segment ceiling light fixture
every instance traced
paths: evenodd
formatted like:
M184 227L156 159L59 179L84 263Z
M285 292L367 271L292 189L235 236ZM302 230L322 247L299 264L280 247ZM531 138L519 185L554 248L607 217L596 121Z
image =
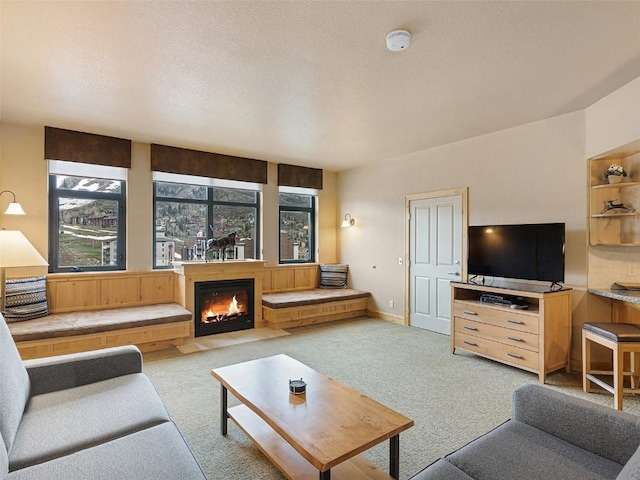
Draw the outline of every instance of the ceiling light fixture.
M411 39L411 35L408 31L404 30L396 30L391 32L387 35L386 40L387 48L391 51L395 52L405 50L410 44Z

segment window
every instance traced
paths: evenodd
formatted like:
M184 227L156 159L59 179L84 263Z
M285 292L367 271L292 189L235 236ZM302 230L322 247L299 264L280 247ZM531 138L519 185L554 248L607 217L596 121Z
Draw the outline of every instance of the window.
M221 186L198 185L165 181L154 181L154 217L155 222L154 243L154 268L167 268L172 266L175 261L191 261L204 260L205 253L208 259L217 259L222 253L226 258L243 259L259 259L258 231L259 207L259 191ZM236 243L235 247L224 252L214 251L206 251L206 244L208 239L225 237L235 232Z
M279 257L280 263L292 263L315 262L315 257L314 241L315 237L315 195L285 192L281 190L279 197L280 236Z
M68 164L65 169L64 162L50 162L49 189L49 272L116 270L126 269L125 254L125 199L126 183L124 179L125 169L110 167L90 167L86 170L81 164ZM107 171L107 175L115 178L103 178L93 175L88 176L82 174L90 173L93 168L93 173Z

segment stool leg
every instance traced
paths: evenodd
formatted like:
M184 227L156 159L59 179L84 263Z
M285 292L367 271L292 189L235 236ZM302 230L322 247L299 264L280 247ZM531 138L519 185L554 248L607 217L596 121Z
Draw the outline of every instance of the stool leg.
M583 392L590 392L591 385L591 381L586 376L590 373L591 355L591 342L586 337L586 333L583 329L582 336L582 347L583 369Z
M630 360L631 382L631 388L633 389L637 389L638 387L638 383L636 375L637 375L638 371L637 367L638 367L637 361L638 357L634 351L630 352Z
M614 402L615 409L622 411L624 387L623 378L624 370L624 353L617 344L614 346L613 357Z

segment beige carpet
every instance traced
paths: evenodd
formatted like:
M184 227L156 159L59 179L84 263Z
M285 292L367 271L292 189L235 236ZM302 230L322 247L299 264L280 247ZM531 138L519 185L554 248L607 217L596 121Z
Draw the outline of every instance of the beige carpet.
M284 353L402 413L415 421L415 426L400 435L400 478L404 480L438 458L451 452L510 418L512 391L523 384L539 382L536 375L465 353L450 354L449 337L376 319L359 319L291 330L288 335L184 354L175 349L156 355L146 354L144 370L151 378L184 436L210 480L282 480L283 476L233 422L229 423L228 436L220 435L220 386L209 373L213 368L280 353ZM561 371L548 376L547 387L612 407L613 397L597 388L590 395L581 391L581 377ZM388 442L364 452L366 457L381 468L388 470ZM640 396L625 395L625 411L640 414ZM230 407L237 402L230 396Z

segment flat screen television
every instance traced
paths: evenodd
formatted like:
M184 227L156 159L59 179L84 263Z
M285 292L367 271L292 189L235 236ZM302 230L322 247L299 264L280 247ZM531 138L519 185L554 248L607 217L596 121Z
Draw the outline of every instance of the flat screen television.
M535 224L469 226L468 231L468 274L472 276L486 276L525 280L544 281L559 283L564 281L564 261L565 223L541 223Z

